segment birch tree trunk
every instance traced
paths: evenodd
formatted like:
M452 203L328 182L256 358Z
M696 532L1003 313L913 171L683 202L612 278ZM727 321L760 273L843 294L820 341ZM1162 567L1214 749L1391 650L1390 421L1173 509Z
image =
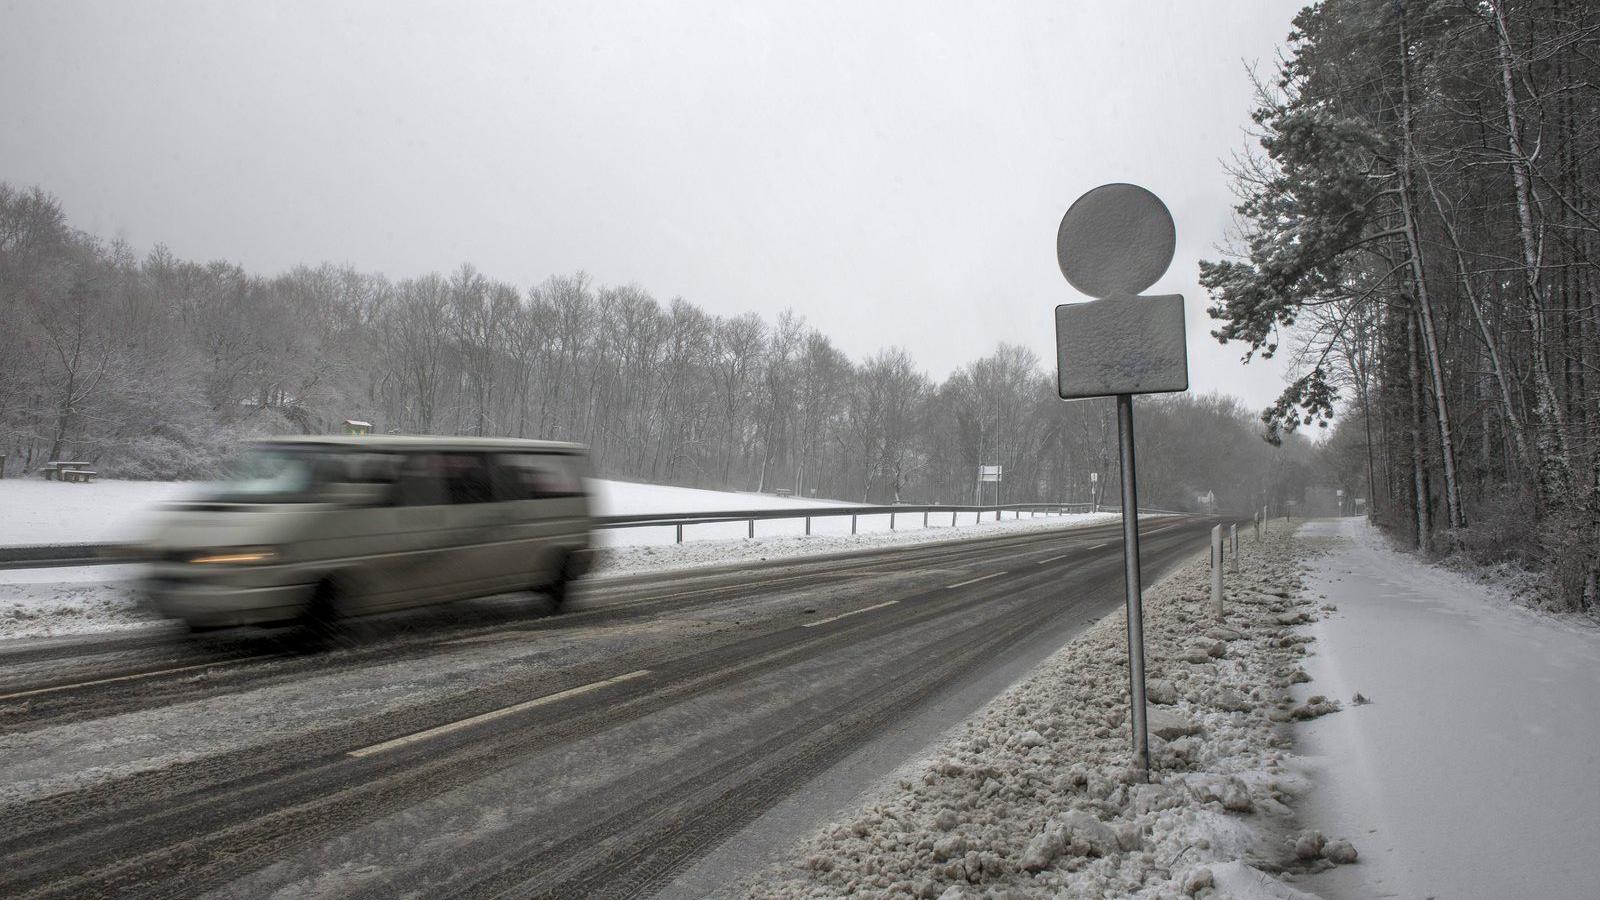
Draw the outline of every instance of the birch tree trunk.
M1398 172L1401 181L1399 194L1402 208L1403 225L1416 301L1421 320L1422 337L1435 399L1434 407L1439 435L1448 524L1452 530L1465 525L1455 467L1454 443L1431 300L1428 290L1423 253L1413 196L1411 169L1415 146L1411 129L1410 72L1407 31L1402 13L1400 39L1402 109L1400 118L1402 142Z
M1539 489L1545 508L1552 509L1568 502L1573 477L1563 412L1556 394L1548 357L1548 342L1544 320L1544 301L1540 281L1540 249L1533 222L1533 200L1527 158L1522 144L1520 117L1515 89L1513 58L1502 3L1496 0L1490 6L1498 53L1500 79L1505 107L1508 149L1516 198L1518 239L1521 247L1526 298L1526 317L1532 346L1530 353L1535 395L1535 414L1538 421Z

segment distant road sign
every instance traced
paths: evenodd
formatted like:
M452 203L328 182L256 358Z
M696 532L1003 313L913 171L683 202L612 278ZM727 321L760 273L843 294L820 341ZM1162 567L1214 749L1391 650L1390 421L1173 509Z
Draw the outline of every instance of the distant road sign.
M979 470L979 482L1001 482L1003 479L1003 466L997 465L980 465Z

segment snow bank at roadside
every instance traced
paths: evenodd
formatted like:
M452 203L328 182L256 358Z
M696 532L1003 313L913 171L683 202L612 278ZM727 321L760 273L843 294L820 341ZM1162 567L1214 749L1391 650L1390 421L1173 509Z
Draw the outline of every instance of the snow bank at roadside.
M100 580L87 582L62 581L0 584L0 639L69 635L146 628L160 625L164 621L140 609L133 603L128 588L115 581Z
M926 758L905 766L857 809L800 843L791 860L746 885L750 898L867 896L932 898L1304 896L1272 875L1354 856L1346 843L1304 834L1296 847L1288 801L1302 786L1285 766L1287 740L1278 723L1337 709L1322 699L1295 706L1288 687L1304 677L1299 667L1306 638L1293 630L1316 612L1294 600L1301 570L1294 539L1274 533L1261 542L1245 541L1225 621L1217 622L1209 607L1209 566L1200 557L1145 593L1153 772L1147 784L1129 769L1124 617L1113 613L1040 666L1032 676L995 700Z

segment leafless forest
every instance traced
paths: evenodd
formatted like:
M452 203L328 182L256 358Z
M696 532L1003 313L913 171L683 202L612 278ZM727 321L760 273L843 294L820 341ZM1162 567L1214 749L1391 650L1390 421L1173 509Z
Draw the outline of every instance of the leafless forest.
M1236 257L1202 265L1222 337L1243 340L1265 356L1278 350L1282 329L1300 365L1299 376L1263 418L1275 434L1331 417L1339 404L1351 411L1340 436L1346 475L1369 479L1380 519L1427 551L1463 550L1488 563L1511 559L1549 571L1565 606L1594 606L1600 555L1600 324L1596 299L1600 198L1600 12L1593 3L1553 0L1523 3L1350 1L1314 6L1298 16L1293 44L1256 110L1262 153L1240 160L1236 173L1244 228Z
M1005 465L1004 501L1087 500L1095 483L1116 503L1115 423L1108 403L1059 401L1042 361L1023 347L1001 346L936 383L908 354L893 348L853 361L796 315L717 317L680 298L662 304L638 286L598 286L582 274L553 277L524 291L463 266L452 273L398 281L328 265L260 278L227 263L189 263L160 248L142 257L72 229L58 202L42 190L4 187L0 192L0 431L12 475L58 458L87 459L109 477L183 478L209 476L239 438L268 433L333 432L345 418L370 421L377 432L501 435L574 440L592 445L597 469L606 476L718 488L777 490L858 501L975 502L979 462ZM1226 397L1178 397L1140 402L1142 501L1192 509L1200 495L1214 494L1220 507L1246 512L1276 497L1298 496L1316 468L1310 445L1276 449L1262 442L1253 416ZM1038 327L1050 328L1050 308L1043 306Z

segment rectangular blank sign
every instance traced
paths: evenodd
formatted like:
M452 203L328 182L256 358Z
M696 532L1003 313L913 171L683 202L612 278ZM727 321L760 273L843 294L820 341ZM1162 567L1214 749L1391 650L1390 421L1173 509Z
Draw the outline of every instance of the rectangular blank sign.
M1058 393L1064 399L1079 399L1126 394L1176 392L1188 390L1187 363L1183 303L1181 295L1115 297L1111 298L1057 306Z

